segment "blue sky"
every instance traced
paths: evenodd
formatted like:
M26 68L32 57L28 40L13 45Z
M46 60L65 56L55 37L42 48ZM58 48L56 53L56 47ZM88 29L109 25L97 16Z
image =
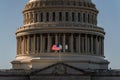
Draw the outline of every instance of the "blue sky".
M16 51L16 40L15 33L17 28L23 25L23 20L22 11L25 5L28 1L29 0L0 0L0 68L2 69L11 68L11 66L10 62L15 59ZM105 53L106 59L108 59L111 63L109 67L116 69L120 69L120 35L120 4L119 6L120 0L94 0L92 1L96 4L97 8L100 12L99 11L98 22L98 26L100 26L104 28L106 33L105 38Z

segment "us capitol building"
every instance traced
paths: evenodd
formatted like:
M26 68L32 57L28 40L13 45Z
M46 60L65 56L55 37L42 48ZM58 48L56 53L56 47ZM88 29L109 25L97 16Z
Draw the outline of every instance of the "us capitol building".
M105 33L103 28L97 26L97 16L99 12L96 8L95 4L90 0L29 0L29 1L26 5L23 11L24 22L23 26L18 28L16 32L17 47L17 51L16 58L11 62L12 64L12 69L4 70L0 70L0 80L120 80L120 71L116 70L108 69L109 61L106 60L104 54L104 37ZM60 48L60 50L53 50L52 47L56 44L56 48Z

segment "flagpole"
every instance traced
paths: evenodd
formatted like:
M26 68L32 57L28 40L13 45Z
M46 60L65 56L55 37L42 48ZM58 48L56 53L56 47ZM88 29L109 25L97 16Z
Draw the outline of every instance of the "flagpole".
M61 50L60 48L58 55L59 53L59 61L61 61ZM60 42L60 32L59 34L59 44L58 42L59 46L60 47L61 47Z

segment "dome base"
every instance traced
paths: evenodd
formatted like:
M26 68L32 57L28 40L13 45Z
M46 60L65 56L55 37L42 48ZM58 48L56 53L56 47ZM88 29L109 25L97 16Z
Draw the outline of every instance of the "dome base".
M13 70L14 69L41 69L45 67L49 66L56 63L62 63L60 62L68 64L77 68L84 69L108 69L108 65L109 63L108 61L104 59L104 57L97 56L85 55L59 55L57 56L50 56L34 57L26 57L28 56L24 57L26 56L21 57L17 57L16 60L12 61Z

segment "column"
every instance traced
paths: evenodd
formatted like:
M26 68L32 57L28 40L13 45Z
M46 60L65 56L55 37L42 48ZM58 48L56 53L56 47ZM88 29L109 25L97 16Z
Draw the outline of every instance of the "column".
M24 46L25 40L23 35L22 44L22 55L24 55L25 51L25 44Z
M62 12L62 22L65 22L65 12Z
M20 38L16 37L17 43L17 55L19 55L19 39Z
M85 40L84 42L84 37L82 37L82 53L86 52L85 51L84 47L85 45L84 46Z
M45 13L47 12L43 12L43 22L47 21L46 20L46 14Z
M91 35L91 54L93 54L93 35Z
M42 34L40 34L40 53L44 52L43 51L43 47L42 44L43 46L43 41Z
M87 43L88 45L87 40L87 34L85 34L85 51L86 55L88 51L87 52L88 48L88 47Z
M27 46L28 50L27 48L28 52L27 50L28 54L30 54L30 44L31 46L30 39L30 35L28 35L28 43L27 45L28 47Z
M98 52L101 57L101 37L99 37L99 50L98 51L100 52Z
M104 56L104 37L102 37L102 56Z
M21 37L19 37L19 54L21 54Z
M63 45L63 52L65 52L66 48L66 44L65 46L66 42L66 36L64 32L63 37L63 43L62 41Z
M79 13L75 12L75 22L78 22L78 14Z
M70 14L69 18L69 22L72 22L72 12L69 12L69 16Z
M50 50L50 42L51 44L50 38L50 34L48 32L47 39L47 45L48 43L47 47L47 51L49 54Z
M32 12L32 17L33 15L32 22L35 23L35 14L36 13Z
M37 41L36 39L37 43L36 41L37 44L36 47L37 45L36 49L37 51L35 52L39 53L39 35L37 35L36 37Z
M44 54L45 50L45 39L43 34L42 36L42 51Z
M87 42L87 52L89 55L90 51L90 37L88 35Z
M37 53L36 52L36 35L32 36L34 37L34 39L33 42L34 40L33 45L33 54Z
M81 53L81 34L79 34L78 37L78 52Z
M55 34L55 43L57 46L58 42L58 36L59 35Z
M73 49L73 34L71 34L71 38L70 39L71 43L70 50L71 48L71 52L72 54L74 50Z
M98 55L98 36L96 36L95 39L95 45L96 47L95 52L96 50L95 54Z

